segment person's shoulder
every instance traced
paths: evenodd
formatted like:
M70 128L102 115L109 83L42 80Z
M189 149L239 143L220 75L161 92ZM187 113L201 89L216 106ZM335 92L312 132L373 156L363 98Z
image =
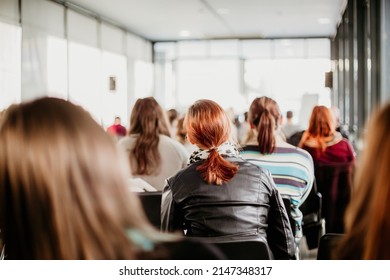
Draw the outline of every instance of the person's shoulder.
M136 141L136 137L133 135L128 135L124 137L123 137L119 140L118 141L117 145L122 146L127 146L132 144Z
M165 135L160 135L159 137L161 145L167 147L167 146L176 151L179 155L179 157L183 158L187 158L189 157L189 153L186 149L181 143L174 139Z

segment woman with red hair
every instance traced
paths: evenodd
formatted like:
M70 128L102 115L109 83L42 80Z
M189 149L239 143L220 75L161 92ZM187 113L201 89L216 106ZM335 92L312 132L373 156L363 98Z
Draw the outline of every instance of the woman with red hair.
M353 148L349 141L336 131L335 125L336 123L331 110L324 106L315 106L310 117L309 128L305 131L298 146L306 150L311 154L314 163L316 183L319 191L322 195L322 213L325 219L326 231L336 233L343 233L344 229L343 218L347 207L351 199L352 189L352 180L354 167L355 155Z
M351 144L347 139L344 139L340 133L336 131L334 118L331 111L326 106L314 106L309 123L309 128L304 133L298 146L308 151L312 155L314 162L332 163L337 162L349 162L354 161L355 154Z
M161 220L161 226L163 231L172 231L181 230L186 236L197 237L207 237L213 241L258 240L267 242L275 259L287 259L294 258L294 245L293 236L284 204L268 171L241 158L236 148L229 141L231 132L230 121L222 108L212 100L198 100L188 110L185 121L188 140L199 148L190 156L189 165L167 180L162 199Z

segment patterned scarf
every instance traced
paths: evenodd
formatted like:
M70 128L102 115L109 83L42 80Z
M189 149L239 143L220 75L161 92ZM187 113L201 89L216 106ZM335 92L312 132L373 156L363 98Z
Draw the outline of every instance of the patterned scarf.
M193 152L190 157L187 163L187 165L203 160L208 158L209 155L212 150L217 150L218 153L222 156L232 156L236 157L239 156L239 152L237 148L234 144L227 142L226 142L215 148L209 150L205 150L199 149Z

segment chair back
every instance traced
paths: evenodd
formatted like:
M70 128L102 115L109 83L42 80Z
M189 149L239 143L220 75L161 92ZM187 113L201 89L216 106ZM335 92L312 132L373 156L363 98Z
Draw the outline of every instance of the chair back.
M284 205L288 216L292 232L294 233L296 229L295 226L295 222L293 218L292 219L291 208L291 203L289 198L283 198Z
M317 256L317 260L333 260L332 255L338 243L343 236L343 234L332 233L328 233L323 236L322 236L320 240L319 245Z
M322 196L320 192L318 192L316 181L315 178L313 185L309 194L305 200L300 207L303 217L302 224L303 234L305 235L308 247L310 249L318 248L320 238L325 232L324 220L322 214Z
M267 244L264 241L250 241L216 242L211 243L216 247L225 255L227 259L232 260L270 260L272 255L271 254Z
M160 229L161 221L160 215L161 205L162 192L139 192L137 194L140 199L142 205L145 213L151 224L155 226L156 228Z
M346 209L350 201L352 192L352 181L354 164L352 161L347 163L317 163L315 167L315 171L318 189L322 196L322 212L326 222L326 231L333 233L344 233L344 227L343 222Z

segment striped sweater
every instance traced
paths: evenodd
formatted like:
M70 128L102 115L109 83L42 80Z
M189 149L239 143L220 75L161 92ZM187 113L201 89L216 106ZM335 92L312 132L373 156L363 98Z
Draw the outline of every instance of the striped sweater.
M241 152L243 158L270 171L281 196L284 198L290 199L292 210L291 215L295 222L295 238L298 243L302 236L302 214L299 208L309 194L314 181L314 169L312 157L309 153L302 149L295 147L276 147L272 154L261 154L257 145L246 145Z

